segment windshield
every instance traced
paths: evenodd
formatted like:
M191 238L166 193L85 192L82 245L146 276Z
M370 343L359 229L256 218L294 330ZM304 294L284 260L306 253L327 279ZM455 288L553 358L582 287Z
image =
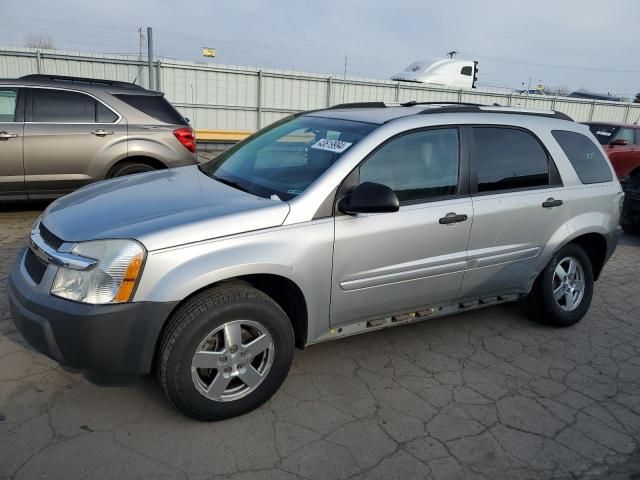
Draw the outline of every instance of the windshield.
M282 200L288 200L302 193L350 148L378 125L361 122L306 116L301 116L274 124L248 140L237 145L209 162L201 165L201 171L217 180L237 188L262 197L269 198L275 195Z
M601 124L590 124L589 127L591 131L601 145L608 145L615 136L620 127L608 125Z

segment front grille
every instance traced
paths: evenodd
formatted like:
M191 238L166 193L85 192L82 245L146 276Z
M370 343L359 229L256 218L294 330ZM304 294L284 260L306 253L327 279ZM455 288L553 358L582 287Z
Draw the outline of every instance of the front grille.
M63 240L58 237L45 227L41 221L39 226L40 234L42 238L46 243L52 247L57 250L64 242Z
M26 253L25 260L25 268L27 272L34 282L38 284L41 282L47 267L47 265L40 260L33 252L31 249L28 249Z

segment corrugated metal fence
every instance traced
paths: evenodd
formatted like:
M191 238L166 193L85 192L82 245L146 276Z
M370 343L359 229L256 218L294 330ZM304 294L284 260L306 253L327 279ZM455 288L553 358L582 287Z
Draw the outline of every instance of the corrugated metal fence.
M379 80L350 77L343 78L304 73L231 66L208 63L186 62L159 58L154 64L158 84L153 87L165 92L166 96L198 129L241 130L253 131L294 112L322 108L339 103L369 101L402 102L411 101L451 101L504 105L562 111L579 121L637 122L640 118L640 105L626 103L531 95L520 95L496 91L440 88ZM11 78L34 73L80 76L136 82L148 88L147 62L130 56L53 51L40 51L28 48L8 49L0 47L0 78Z

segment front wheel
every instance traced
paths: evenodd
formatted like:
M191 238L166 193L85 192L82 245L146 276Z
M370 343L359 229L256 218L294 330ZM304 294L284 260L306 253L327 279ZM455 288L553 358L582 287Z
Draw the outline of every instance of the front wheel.
M209 421L224 419L245 413L258 407L274 394L287 376L293 358L294 338L292 326L287 316L275 301L260 291L248 286L230 284L219 286L196 295L179 308L172 318L162 338L157 365L158 378L168 398L180 411L193 418Z
M592 266L589 257L581 247L575 244L569 244L555 254L545 269L538 277L529 298L529 302L534 319L542 323L560 327L566 327L579 322L587 312L591 303L593 292L594 282Z

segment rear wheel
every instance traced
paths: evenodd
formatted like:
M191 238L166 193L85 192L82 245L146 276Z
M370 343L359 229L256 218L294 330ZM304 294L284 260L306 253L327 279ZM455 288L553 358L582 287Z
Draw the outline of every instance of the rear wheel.
M109 178L119 177L132 174L148 172L156 170L153 166L144 163L138 162L127 162L119 165L110 173Z
M163 336L159 353L157 373L160 382L169 400L181 411L191 417L201 420L218 420L242 414L254 409L269 399L278 389L286 377L293 358L294 336L290 321L282 309L267 295L249 286L231 284L226 286L220 286L198 294L184 304L174 315Z
M592 299L594 282L592 267L589 257L581 247L575 244L569 244L556 253L536 281L529 299L532 314L537 321L555 326L562 327L570 326L580 321L588 311Z

